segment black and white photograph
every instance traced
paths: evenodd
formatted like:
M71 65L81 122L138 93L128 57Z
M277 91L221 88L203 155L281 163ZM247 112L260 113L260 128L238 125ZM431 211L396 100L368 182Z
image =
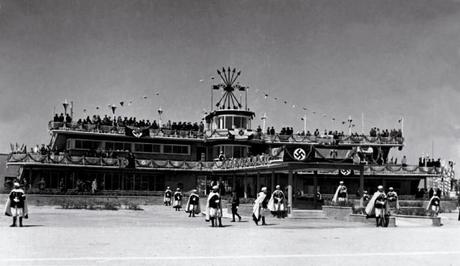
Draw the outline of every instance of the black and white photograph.
M0 265L218 265L327 265L431 265L460 265L460 183L454 172L460 157L460 0L53 0L0 0Z

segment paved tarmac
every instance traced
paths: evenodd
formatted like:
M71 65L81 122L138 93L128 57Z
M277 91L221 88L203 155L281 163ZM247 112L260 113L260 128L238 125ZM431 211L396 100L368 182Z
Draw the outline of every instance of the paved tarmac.
M30 219L25 222L26 226L22 228L13 228L7 227L11 221L7 216L1 219L0 265L200 265L378 265L460 265L460 224L456 221L457 213L443 215L443 227L434 227L405 222L394 228L376 228L370 225L319 219L282 219L268 218L268 226L257 226L246 217L242 222L231 223L229 218L223 219L225 228L212 228L204 221L204 217L188 218L185 212L176 212L169 207L159 206L144 206L144 211L120 210L116 211L64 210L54 207L31 207Z

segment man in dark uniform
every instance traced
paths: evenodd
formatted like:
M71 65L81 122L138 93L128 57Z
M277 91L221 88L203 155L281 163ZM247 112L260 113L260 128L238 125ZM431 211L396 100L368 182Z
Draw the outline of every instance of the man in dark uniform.
M23 225L23 218L28 218L28 212L26 198L25 193L20 187L20 183L14 182L14 189L10 193L6 203L5 210L5 215L13 217L13 222L11 228L16 226L17 219L19 216L19 226L22 227Z
M239 198L236 191L233 191L232 193L231 204L232 204L231 208L232 214L232 218L233 218L231 222L235 222L235 216L237 216L239 220L240 221L241 221L241 217L238 213L238 209L240 202L239 203Z
M168 186L164 193L164 205L167 206L171 206L172 191L171 191L169 186Z

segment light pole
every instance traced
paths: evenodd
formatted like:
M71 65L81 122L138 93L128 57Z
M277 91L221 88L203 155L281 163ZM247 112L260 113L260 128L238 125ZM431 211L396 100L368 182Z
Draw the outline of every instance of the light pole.
M303 128L303 133L306 134L307 130L307 114L306 111L303 117L301 117L301 121L302 120L304 124L303 126L304 130Z
M265 112L264 114L261 118L263 124L262 129L265 130L266 128L265 129L266 125L266 121L267 117Z
M62 102L64 109L64 128L66 125L67 111L68 105L69 107L69 103L66 98L63 103Z
M113 104L110 106L110 107L112 111L113 115L113 126L115 126L115 124L116 118L115 113L117 106Z
M162 122L162 115L163 111L161 107L159 107L157 111L159 115L159 127L161 130Z
M351 115L350 115L347 121L349 123L348 130L349 128L348 132L350 137L351 134L352 122L353 121L351 117Z

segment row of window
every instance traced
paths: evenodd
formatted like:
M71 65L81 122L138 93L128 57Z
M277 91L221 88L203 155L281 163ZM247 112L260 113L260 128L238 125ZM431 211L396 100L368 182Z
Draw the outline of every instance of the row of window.
M213 122L218 129L230 129L228 130L235 129L246 129L251 128L250 125L250 119L249 121L247 117L242 116L226 115L221 115L223 116L219 116L215 117Z
M154 153L173 154L177 154L190 155L190 145L166 144L159 144L139 143L119 142L99 141L85 140L73 139L69 139L66 147L70 150L72 149L83 150L94 150L117 151L129 151L145 153Z

